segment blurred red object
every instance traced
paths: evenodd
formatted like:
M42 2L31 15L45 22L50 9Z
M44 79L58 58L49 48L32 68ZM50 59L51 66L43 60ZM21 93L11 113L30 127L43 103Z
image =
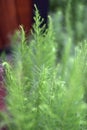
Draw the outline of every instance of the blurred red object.
M2 50L8 47L9 47L9 35L13 33L14 33L14 31L20 26L18 25L23 25L25 29L26 33L27 32L30 30L32 23L33 6L33 4L32 0L0 0L0 50Z

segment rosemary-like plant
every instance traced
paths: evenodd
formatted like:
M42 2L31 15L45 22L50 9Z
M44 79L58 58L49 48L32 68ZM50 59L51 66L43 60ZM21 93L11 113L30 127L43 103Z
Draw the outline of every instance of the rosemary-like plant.
M87 105L84 99L84 79L86 83L85 75L85 71L87 68L87 63L86 59L87 55L87 43L83 44L81 47L77 47L75 55L71 58L70 53L71 47L70 40L68 46L66 46L65 52L62 59L62 63L56 63L56 46L54 32L52 26L52 21L50 17L49 19L48 28L45 30L45 26L41 27L40 26L43 21L40 16L38 11L36 7L36 14L34 18L35 22L33 26L32 35L32 39L28 46L28 41L25 36L25 32L21 26L20 35L21 37L20 44L16 45L16 49L14 49L13 56L13 64L11 65L6 62L2 62L5 69L6 74L5 79L5 83L7 91L6 102L7 111L2 113L3 120L2 118L1 124L5 124L8 128L8 130L87 130L86 115Z

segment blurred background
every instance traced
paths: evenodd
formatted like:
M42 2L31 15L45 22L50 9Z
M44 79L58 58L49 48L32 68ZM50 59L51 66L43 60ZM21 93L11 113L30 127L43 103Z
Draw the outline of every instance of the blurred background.
M28 34L30 33L30 30L34 21L33 22L34 12L34 4L36 4L41 16L44 18L44 23L47 23L47 19L49 4L48 0L43 0L45 1L39 0L24 0L26 1L22 0L0 0L0 52L2 52L4 50L8 51L10 47L10 41L11 37L14 33L19 27L19 25L23 25L23 26L27 35Z
M44 19L44 23L48 24L47 23L47 16L50 14L53 20L53 24L56 38L56 42L57 40L59 50L58 51L60 56L62 52L64 46L66 45L68 38L72 38L71 39L73 43L73 46L85 39L86 41L87 37L87 13L86 15L87 9L87 4L86 0L43 0L45 1L39 0L0 0L0 51L1 53L4 49L7 53L8 52L11 45L10 40L13 33L14 35L15 30L19 28L19 25L23 25L27 35L28 34L29 34L33 23L34 9L34 4L36 4L39 10L40 14Z
M58 53L59 51L59 56L63 53L63 49L66 45L68 43L68 39L70 38L72 42L73 46L73 48L80 42L81 42L85 39L86 41L87 37L87 1L85 0L57 0L53 1L55 0L50 0L50 10L53 21L53 24L55 32L56 38L58 45L59 50Z

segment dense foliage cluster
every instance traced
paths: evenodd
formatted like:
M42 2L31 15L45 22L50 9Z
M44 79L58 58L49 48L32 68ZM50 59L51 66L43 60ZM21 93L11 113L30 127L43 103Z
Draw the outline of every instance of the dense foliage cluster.
M52 21L50 17L49 18L48 28L46 30L45 25L41 28L40 26L43 21L39 15L37 8L36 11L36 16L34 17L35 23L32 30L32 37L30 41L25 37L25 33L22 27L15 37L19 37L13 42L18 42L14 48L13 55L13 60L11 65L7 62L3 62L3 67L4 65L6 75L5 78L5 83L7 91L6 102L7 111L0 113L0 128L6 126L10 130L87 130L87 120L86 122L87 108L86 98L87 82L86 78L87 72L87 42L85 41L74 49L74 56L72 53L72 41L71 37L68 37L67 44L65 48L60 62L57 63L56 52L56 46L55 34L53 28Z

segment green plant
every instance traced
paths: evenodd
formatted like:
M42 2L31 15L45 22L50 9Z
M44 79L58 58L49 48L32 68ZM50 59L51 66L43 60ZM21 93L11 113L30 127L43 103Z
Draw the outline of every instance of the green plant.
M19 44L14 47L13 58L13 63L14 64L10 65L6 62L2 62L5 69L6 75L5 79L5 83L7 90L6 102L7 108L7 112L0 114L3 118L0 123L6 124L9 130L87 130L86 115L87 105L84 99L84 87L85 73L84 71L87 69L87 64L86 60L87 54L87 43L84 44L76 48L75 55L71 57L71 50L72 42L69 40L64 52L62 59L60 63L56 63L56 46L54 33L52 25L52 21L49 17L49 24L48 29L45 30L45 27L39 28L43 20L39 15L38 11L36 8L35 24L33 25L32 38L29 45L27 40L25 36L25 32L21 26L20 34L21 38Z
M86 11L87 13L86 9L87 9L86 7L87 5L84 0L83 1L79 0L60 0L62 1L58 0L58 1L49 0L52 1L51 4L54 3L53 5L55 5L54 9L56 8L55 12L50 11L51 13L51 15L53 19L53 23L55 34L56 34L55 37L58 44L58 55L61 61L61 55L63 54L63 50L68 42L67 38L68 39L71 38L73 46L73 47L77 45L78 44L80 44L78 43L87 39L87 34L86 32L87 28L86 23L87 25L87 18Z

